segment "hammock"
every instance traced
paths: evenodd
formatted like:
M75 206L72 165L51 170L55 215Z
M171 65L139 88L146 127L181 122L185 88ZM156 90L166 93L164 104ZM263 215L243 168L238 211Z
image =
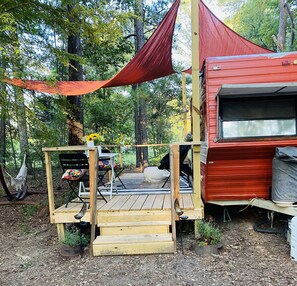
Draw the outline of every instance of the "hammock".
M4 189L4 190L7 195L7 199L11 201L14 199L17 200L22 200L26 196L28 188L26 184L27 173L26 160L26 156L25 154L22 165L19 171L17 176L15 178L13 177L6 171L4 172L9 176L10 180L9 184L6 183L3 172L2 167L0 169L0 180ZM8 185L16 191L15 197L9 190Z

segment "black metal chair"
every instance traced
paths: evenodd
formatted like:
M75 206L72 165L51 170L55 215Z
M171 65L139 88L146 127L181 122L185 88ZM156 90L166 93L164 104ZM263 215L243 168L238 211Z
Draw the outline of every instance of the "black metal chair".
M89 161L87 156L83 153L63 153L59 155L60 163L62 167L64 174L62 179L67 181L71 189L68 196L67 202L65 208L71 200L73 195L80 200L80 202L84 203L83 199L79 196L78 190L76 190L80 183L87 184L89 181ZM98 189L97 191L102 198L103 198L106 203L107 201Z
M180 145L180 149L179 156L180 156L179 160L180 166L180 176L185 179L189 187L191 187L190 175L191 177L192 175L192 168L188 165L190 164L185 164L184 162L191 147L191 145ZM158 167L160 170L166 170L170 172L170 154L168 153L161 159L160 164ZM170 174L165 181L162 186L162 188L165 186L168 181L170 177Z

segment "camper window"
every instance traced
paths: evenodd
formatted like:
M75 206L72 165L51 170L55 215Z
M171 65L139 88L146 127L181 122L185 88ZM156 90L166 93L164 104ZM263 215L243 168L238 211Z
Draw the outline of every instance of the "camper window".
M296 101L293 97L284 96L264 96L252 97L230 98L221 98L219 102L219 132L220 138L227 139L235 138L256 137L287 136L296 135Z

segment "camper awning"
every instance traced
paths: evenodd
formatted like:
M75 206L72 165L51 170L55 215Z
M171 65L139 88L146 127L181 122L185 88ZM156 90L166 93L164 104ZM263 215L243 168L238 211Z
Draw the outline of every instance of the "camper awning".
M273 96L285 94L292 94L297 93L297 82L284 82L280 83L276 83L244 84L223 84L220 89L217 95L220 98L244 97L257 96Z

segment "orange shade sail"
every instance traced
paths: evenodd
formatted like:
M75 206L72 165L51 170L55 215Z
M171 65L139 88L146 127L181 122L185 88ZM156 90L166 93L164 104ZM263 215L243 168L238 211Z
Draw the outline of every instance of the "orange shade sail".
M129 85L148 81L173 74L175 72L172 65L172 59L171 55L172 45L172 41L177 13L179 7L180 1L176 0L155 31L146 43L133 59L120 71L113 77L109 80L103 81L61 81L51 84L45 81L10 79L6 78L4 82L23 88L46 93L70 96L82 95L87 94L101 88Z
M4 82L23 88L46 93L63 95L68 96L84 95L95 91L101 88L122 86L140 83L167 76L175 72L172 65L172 42L176 18L180 2L180 0L176 0L168 12L155 31L143 47L131 61L111 79L104 81L61 81L51 84L45 81L13 79L5 78ZM219 56L228 56L254 54L272 53L272 51L255 44L239 35L228 27L213 14L202 1L199 1L199 40L200 70L206 57ZM186 71L191 73L191 68Z

